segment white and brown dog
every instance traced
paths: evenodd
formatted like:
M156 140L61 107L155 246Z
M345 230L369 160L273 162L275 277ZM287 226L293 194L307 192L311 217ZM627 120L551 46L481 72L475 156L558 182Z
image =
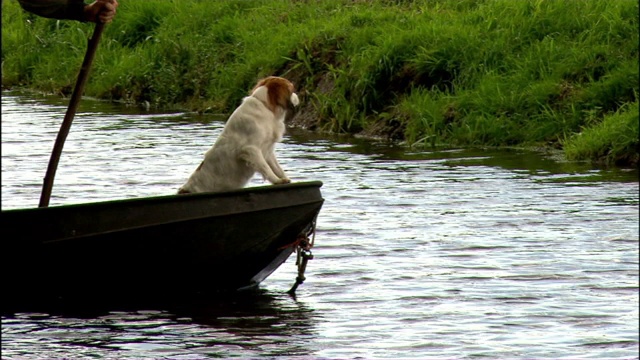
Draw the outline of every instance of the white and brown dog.
M179 190L178 194L205 192L217 192L243 188L257 172L272 184L282 184L291 182L277 161L274 150L276 143L282 140L285 130L285 116L288 110L299 104L299 99L291 82L283 77L270 76L259 81L250 93L228 119L222 132L215 143L205 154L203 161Z

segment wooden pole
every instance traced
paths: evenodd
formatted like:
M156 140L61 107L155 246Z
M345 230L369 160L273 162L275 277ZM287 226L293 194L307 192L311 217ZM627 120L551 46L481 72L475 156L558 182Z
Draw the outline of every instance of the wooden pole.
M98 44L100 38L104 28L105 23L97 22L92 36L88 43L88 47L71 97L69 105L62 124L58 133L50 159L44 181L40 200L39 207L48 207L55 175L64 144L68 134L79 103L82 96L88 75Z

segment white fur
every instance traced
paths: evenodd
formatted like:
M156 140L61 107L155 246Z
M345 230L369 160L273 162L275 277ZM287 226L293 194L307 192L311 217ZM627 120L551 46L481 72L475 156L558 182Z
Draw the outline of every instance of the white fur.
M244 187L257 171L272 184L281 184L291 182L278 162L274 151L276 143L281 141L285 131L285 117L286 109L281 106L276 106L274 112L269 109L268 87L260 86L255 89L251 95L244 98L240 106L233 112L216 142L205 154L203 162L191 175L185 184L180 188L179 193L191 193L234 190ZM292 91L289 100L296 107L299 103L298 96Z

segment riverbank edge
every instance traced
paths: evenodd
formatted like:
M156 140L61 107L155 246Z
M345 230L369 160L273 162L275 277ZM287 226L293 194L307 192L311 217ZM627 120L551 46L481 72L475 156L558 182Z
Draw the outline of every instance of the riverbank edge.
M355 133L349 133L328 131L323 129L320 121L311 114L307 113L303 110L299 110L292 116L288 116L286 124L288 129L295 129L333 138L339 141L347 141L351 138L396 146L411 151L438 151L456 149L503 150L522 151L536 153L560 163L575 163L590 164L596 167L609 168L613 167L621 169L635 168L635 165L615 165L587 160L571 160L566 157L563 149L556 146L526 145L514 146L460 146L449 144L438 144L432 147L420 146L413 146L404 139L398 137L398 127L386 126L382 121L371 125L372 128ZM231 114L213 111L212 109L203 110L191 108L183 104L173 104L170 108L164 109L150 108L146 104L104 99L84 95L82 99L110 103L143 112L162 113L189 113L201 115L210 115L224 120ZM47 97L51 96L66 100L70 97L59 93L55 94L38 89L26 87L2 87L0 91L20 95L32 95L38 97ZM306 104L302 107L313 108L312 104Z

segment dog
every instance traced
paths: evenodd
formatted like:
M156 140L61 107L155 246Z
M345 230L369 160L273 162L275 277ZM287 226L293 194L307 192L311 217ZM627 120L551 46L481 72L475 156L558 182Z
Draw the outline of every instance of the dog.
M283 77L270 76L260 80L231 115L227 121L222 132L212 147L205 153L203 161L178 190L178 194L227 191L243 188L257 172L272 184L283 184L291 182L278 162L274 151L276 143L280 142L285 132L285 116L300 103L293 84Z

